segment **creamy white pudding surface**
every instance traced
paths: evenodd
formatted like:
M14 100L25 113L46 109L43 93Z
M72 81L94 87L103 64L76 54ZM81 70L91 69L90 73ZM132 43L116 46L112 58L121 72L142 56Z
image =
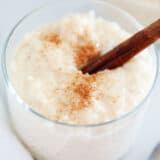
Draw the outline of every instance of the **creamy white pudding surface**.
M20 97L36 111L50 119L73 124L95 124L108 121L117 118L130 111L143 100L150 88L154 77L152 57L146 50L133 58L121 67L111 70L105 70L92 75L82 73L80 69L90 61L109 50L122 41L126 39L129 35L116 23L107 21L101 18L97 17L92 13L85 14L77 14L69 16L55 23L50 24L26 34L24 38L15 50L15 54L10 65L10 76L12 83Z

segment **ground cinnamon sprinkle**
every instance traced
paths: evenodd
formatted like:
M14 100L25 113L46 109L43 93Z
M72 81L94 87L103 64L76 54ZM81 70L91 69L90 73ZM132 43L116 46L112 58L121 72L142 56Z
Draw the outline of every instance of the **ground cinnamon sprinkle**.
M96 49L92 43L87 43L83 45L78 45L74 48L75 54L75 60L78 68L80 68L87 64L89 62L90 62L96 58L100 55L100 52Z
M97 75L87 75L77 74L75 78L73 80L71 84L66 88L66 92L67 94L69 93L70 95L69 104L71 111L79 110L87 107L91 102L92 94L95 89L96 91L96 87L95 83L97 78Z
M43 38L44 40L55 44L57 45L61 43L61 39L60 39L59 35L55 34L51 34L49 35L45 35Z

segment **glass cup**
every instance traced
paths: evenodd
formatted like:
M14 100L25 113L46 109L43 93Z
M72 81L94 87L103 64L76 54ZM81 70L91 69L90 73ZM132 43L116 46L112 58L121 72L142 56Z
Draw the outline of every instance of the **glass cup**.
M130 112L116 119L106 122L94 125L72 125L56 121L50 120L36 112L21 99L14 89L8 75L8 64L13 56L13 50L22 38L26 32L30 32L35 28L47 23L53 22L69 14L88 12L88 11L93 10L97 13L95 14L108 20L118 22L122 28L131 33L135 32L141 27L138 22L124 11L104 1L83 0L79 1L71 0L67 1L65 0L61 0L34 10L25 16L18 22L10 33L5 43L1 57L2 61L2 67L3 75L6 87L10 117L16 133L23 143L37 160L65 160L63 159L78 160L84 159L87 160L116 160L124 156L128 152L134 141L138 129L141 123L148 104L149 96L153 89L153 87L157 78L158 68L158 55L154 52L153 48L149 48L151 54L155 63L155 75L153 85L143 101Z

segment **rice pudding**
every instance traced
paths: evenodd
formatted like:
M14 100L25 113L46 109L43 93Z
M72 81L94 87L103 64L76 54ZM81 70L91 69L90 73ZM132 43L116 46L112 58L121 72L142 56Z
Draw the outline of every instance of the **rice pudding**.
M124 118L117 119L133 110L143 99L147 94L152 84L155 69L152 62L153 58L147 49L133 58L121 67L111 70L105 70L92 75L82 73L81 68L89 62L95 59L109 50L130 36L129 34L115 22L107 21L100 17L96 17L93 12L85 14L77 14L69 16L52 24L49 24L26 34L19 44L15 47L14 54L9 63L9 75L14 89L8 86L8 98L10 114L16 133L35 158L39 160L62 160L66 159L75 160L79 160L83 159L88 160L116 160L123 156L127 152L134 141L137 130L142 121L144 111L144 107ZM35 115L39 113L42 117ZM29 110L28 106L32 107Z
M116 45L127 38L130 35L126 32L115 23L106 21L101 18L97 17L92 13L84 14L69 16L56 23L45 26L30 33L27 33L22 41L15 51L15 55L10 66L10 75L13 85L20 96L27 103L37 112L38 112L50 119L72 124L96 124L108 121L116 118L132 110L135 106L139 104L146 95L151 86L153 77L153 68L152 59L149 54L145 51L133 58L121 67L111 70L105 70L92 75L82 73L81 68L89 62L108 51Z

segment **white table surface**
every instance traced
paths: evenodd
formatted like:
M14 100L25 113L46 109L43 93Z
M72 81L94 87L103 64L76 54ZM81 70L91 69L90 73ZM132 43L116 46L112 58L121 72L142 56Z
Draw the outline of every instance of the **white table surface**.
M128 158L125 159L130 160L146 160L153 148L160 140L160 85L157 85L153 94L152 95L152 99L151 104L147 113L145 117L145 120L140 132L138 135L135 146L133 148ZM0 0L0 37L3 38L7 35L9 31L19 18L20 18L26 13L36 6L38 6L47 2L49 0ZM6 159L7 158L0 157L0 159L7 160L16 160L11 157ZM2 147L1 145L0 143L0 147Z

